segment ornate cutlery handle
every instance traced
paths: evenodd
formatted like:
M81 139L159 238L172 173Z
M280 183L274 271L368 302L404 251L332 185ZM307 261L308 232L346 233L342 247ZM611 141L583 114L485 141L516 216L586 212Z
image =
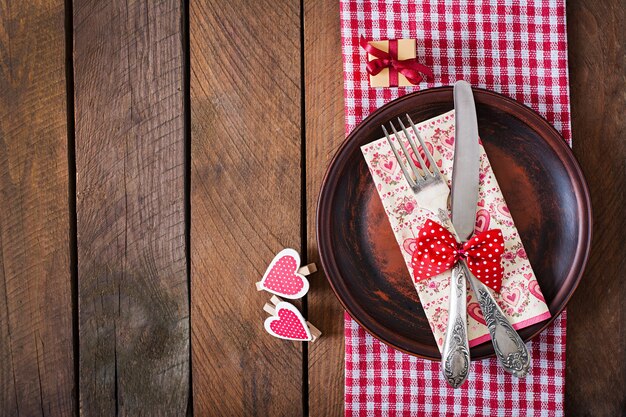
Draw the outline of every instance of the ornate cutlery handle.
M458 262L453 268L450 286L449 307L448 320L444 344L442 352L442 371L445 378L449 384L454 388L459 387L466 379L469 372L470 356L467 333L466 288L466 270L462 262Z
M509 373L519 378L525 377L529 370L530 366L530 356L527 348L516 331L509 322L486 287L466 270L468 276L472 287L476 295L490 334L496 355L503 368Z

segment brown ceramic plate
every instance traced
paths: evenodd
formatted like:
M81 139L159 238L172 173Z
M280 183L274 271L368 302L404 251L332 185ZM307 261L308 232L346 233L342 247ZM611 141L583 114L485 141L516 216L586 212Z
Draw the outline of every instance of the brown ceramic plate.
M319 198L317 216L317 235L320 260L335 293L349 314L370 333L383 342L403 352L438 361L440 355L416 293L360 150L360 146L382 137L381 125L407 112L414 121L422 121L453 109L452 87L443 87L413 93L400 98L377 110L354 130L339 149L328 169ZM570 149L556 130L534 111L511 99L490 91L475 89L479 133L553 317L521 330L520 335L526 342L536 336L563 310L580 280L589 253L591 234L591 210L588 190L581 171ZM493 348L490 342L471 348L471 356L476 359L493 355Z

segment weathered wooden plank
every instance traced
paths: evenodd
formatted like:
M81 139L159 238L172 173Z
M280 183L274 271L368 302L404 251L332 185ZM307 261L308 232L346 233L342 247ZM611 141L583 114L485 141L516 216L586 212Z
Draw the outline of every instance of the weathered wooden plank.
M622 245L626 221L623 213L626 202L626 143L624 139L626 131L626 120L623 115L626 104L624 89L626 82L626 41L625 37L626 13L623 1L614 0L602 2L587 0L568 0L567 9L574 152L582 167L589 185L594 213L594 235L589 262L584 276L568 307L567 364L565 409L568 416L617 416L626 413L626 342L626 282L623 277L626 266L626 253Z
M80 359L79 363L81 416L182 416L187 411L189 382L189 332L188 279L186 271L184 204L184 175L183 53L181 4L176 1L116 1L75 0L73 8L76 137L78 276Z
M325 170L336 150L345 137L340 25L339 2L332 0L306 0L304 4L304 48L306 119L306 189L308 261L319 263L315 230L315 214L318 196ZM309 410L311 416L343 416L344 404L344 338L343 323L344 311L321 271L311 279L311 289L308 296L308 319L321 330L323 335L318 342L310 345L308 358L309 380Z
M273 1L216 0L190 3L191 108L192 112L191 201L192 357L195 416L235 416L239 415L280 416L302 415L302 348L300 343L273 338L264 331L263 323L267 314L261 309L270 298L268 293L256 291L255 286L274 254L284 247L300 248L301 220L300 39L299 3L287 0Z
M72 318L68 178L67 119L65 61L64 2L55 0L12 2L0 0L0 321L0 416L75 416Z

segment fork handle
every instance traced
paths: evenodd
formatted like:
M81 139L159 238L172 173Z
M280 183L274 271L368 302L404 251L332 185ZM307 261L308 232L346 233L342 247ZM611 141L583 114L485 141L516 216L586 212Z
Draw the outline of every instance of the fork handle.
M468 274L469 280L471 284L473 291L477 295L479 304L489 331L497 358L505 371L519 378L525 377L530 368L530 356L527 348L517 332L512 326L505 316L487 287L469 273Z
M442 371L445 378L449 385L455 388L459 387L466 379L469 373L470 355L467 333L466 289L466 268L463 261L456 263L452 271L452 276L450 286L448 320L445 338L442 353Z

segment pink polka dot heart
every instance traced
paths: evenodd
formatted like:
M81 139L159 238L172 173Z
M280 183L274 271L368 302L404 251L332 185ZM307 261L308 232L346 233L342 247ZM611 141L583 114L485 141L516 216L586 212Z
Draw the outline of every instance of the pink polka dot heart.
M312 337L305 320L297 309L291 304L284 302L279 302L276 307L276 315L268 317L264 324L266 331L272 335L282 339L302 341L310 341Z
M283 297L293 299L300 298L306 294L309 288L309 282L305 277L297 272L300 266L300 256L294 249L286 248L277 254L270 264L261 281L262 288L270 292Z

